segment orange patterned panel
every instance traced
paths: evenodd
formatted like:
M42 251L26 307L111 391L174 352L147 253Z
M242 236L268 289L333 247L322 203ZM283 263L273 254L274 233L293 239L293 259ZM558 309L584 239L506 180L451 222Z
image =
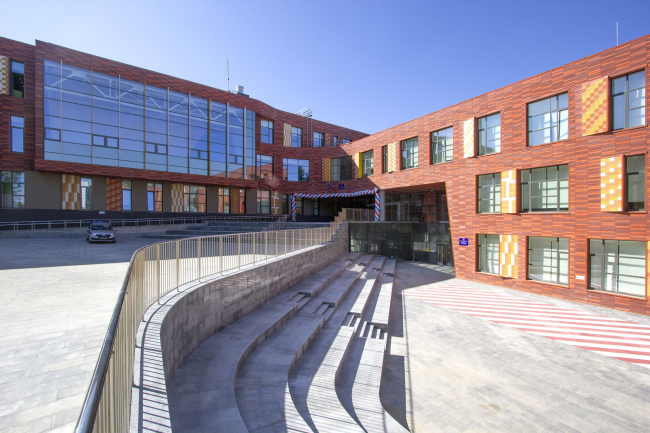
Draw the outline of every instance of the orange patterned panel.
M353 178L359 178L361 177L360 170L360 153L356 153L352 155L352 159L353 167L352 166L353 174Z
M609 81L607 76L599 79L582 85L582 135L584 136L607 132L608 130L608 89Z
M109 178L107 180L107 211L118 211L122 210L122 183L121 179Z
M465 121L464 124L464 158L474 157L475 153L475 149L474 136L475 136L474 129L474 118Z
M80 176L63 174L62 177L62 210L80 210L81 188Z
M518 235L500 235L499 253L500 275L507 278L518 278L518 273L517 259L518 251Z
M9 61L8 57L0 56L0 95L10 95L10 80L9 65Z
M322 161L322 181L329 181L331 180L330 169L330 159L328 158L323 158Z
M601 159L601 211L606 212L621 212L623 205L623 190L622 186L623 180L623 155Z
M506 171L501 173L501 213L517 213L517 169Z
M239 188L231 188L230 193L230 213L235 214L239 214L240 212L240 192Z
M291 125L286 123L285 122L283 133L284 133L283 142L284 146L287 147L291 147Z
M183 185L179 183L172 183L171 186L171 212L183 212Z
M394 142L388 144L388 172L395 172L397 168L397 144L398 143Z

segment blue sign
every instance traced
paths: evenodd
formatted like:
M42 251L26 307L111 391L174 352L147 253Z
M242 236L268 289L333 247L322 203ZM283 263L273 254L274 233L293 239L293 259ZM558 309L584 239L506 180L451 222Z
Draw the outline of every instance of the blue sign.
M339 184L338 187L338 189L343 190L344 188L344 184Z
M462 246L468 246L469 244L469 239L467 238L459 238L459 245Z

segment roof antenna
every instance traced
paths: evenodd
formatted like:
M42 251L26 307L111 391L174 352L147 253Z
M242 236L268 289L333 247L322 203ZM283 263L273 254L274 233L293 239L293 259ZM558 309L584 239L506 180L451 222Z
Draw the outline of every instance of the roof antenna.
M616 43L617 47L619 45L618 28L618 22L616 22Z

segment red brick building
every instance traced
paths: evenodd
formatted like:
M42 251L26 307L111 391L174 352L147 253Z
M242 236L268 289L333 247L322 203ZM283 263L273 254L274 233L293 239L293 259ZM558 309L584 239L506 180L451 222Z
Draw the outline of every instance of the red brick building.
M71 218L101 210L114 217L129 208L132 216L141 213L234 212L286 213L286 197L293 193L329 193L331 184L344 183L345 192L376 188L382 190L384 219L442 223L446 232L421 250L431 252L451 248L458 277L648 314L648 254L647 173L648 131L645 111L649 35L369 136L365 134L276 109L247 96L215 89L38 41L32 46L0 38L0 169L3 173L3 220ZM371 198L354 200L302 200L301 215L328 219L341 206L372 206Z

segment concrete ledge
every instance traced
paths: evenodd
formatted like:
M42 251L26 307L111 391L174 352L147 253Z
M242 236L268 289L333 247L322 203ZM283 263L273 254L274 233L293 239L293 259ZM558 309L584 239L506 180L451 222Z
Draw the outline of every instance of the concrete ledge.
M88 225L78 227L26 230L0 230L0 239L31 238L73 238L86 239ZM157 234L164 235L168 229L186 230L189 226L196 226L196 223L192 224L177 224L151 225L116 227L116 236L119 242L119 238L126 238L141 237L145 235L153 235Z

